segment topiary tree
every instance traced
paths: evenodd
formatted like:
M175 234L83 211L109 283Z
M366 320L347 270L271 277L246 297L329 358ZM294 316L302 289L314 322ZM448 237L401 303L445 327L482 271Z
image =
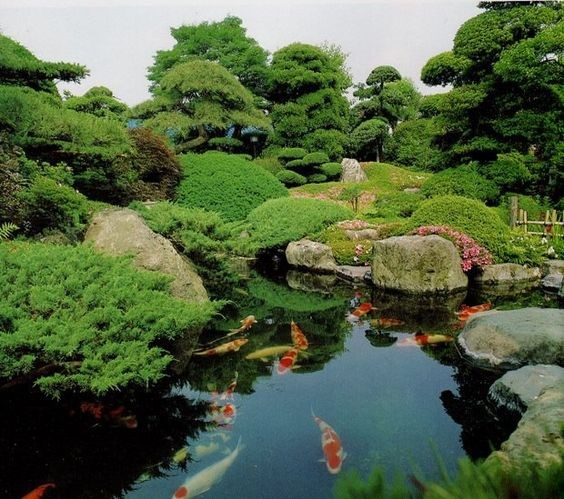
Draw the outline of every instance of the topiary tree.
M282 170L276 174L276 178L286 186L289 187L293 187L305 184L307 181L306 177L296 172L289 170Z
M99 117L114 118L119 120L123 119L128 108L127 106L115 98L111 90L103 86L98 86L90 89L82 96L70 96L64 101L64 105L67 109L71 109L76 111L88 113Z
M177 189L176 199L179 204L193 208L201 208L219 213L226 221L243 220L252 209L269 199L288 196L288 191L274 175L251 162L237 156L219 152L209 152L201 155L193 154L181 155L180 160L183 168L184 176Z
M387 123L380 119L376 118L364 122L354 129L351 135L349 147L359 160L364 160L375 159L378 163L382 159L384 143L389 134L389 128Z
M332 162L324 163L319 167L320 171L330 179L338 178L342 172L342 166L340 163Z

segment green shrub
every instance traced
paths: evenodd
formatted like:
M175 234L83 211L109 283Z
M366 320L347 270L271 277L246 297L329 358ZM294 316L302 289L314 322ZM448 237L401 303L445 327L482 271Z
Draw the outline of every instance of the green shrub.
M289 170L283 170L278 172L276 176L284 185L288 187L292 187L302 185L306 183L307 179L303 176L296 172Z
M243 146L243 142L238 139L230 137L215 137L208 141L209 146L220 151L231 152L235 151Z
M450 168L437 173L425 181L422 186L421 191L424 196L428 197L452 194L480 200L486 202L495 201L499 195L499 191L494 183L486 179L472 165L466 165L455 168Z
M252 161L253 163L259 166L274 175L275 175L279 172L284 168L280 162L276 157L265 157L263 158L258 158Z
M521 191L525 188L532 178L529 165L535 161L533 156L524 155L515 152L504 154L498 154L496 161L490 163L482 169L483 174L495 184L498 188L504 192L511 190Z
M320 171L330 179L332 179L340 176L342 172L342 164L335 162L328 162L330 163L325 163L320 166Z
M372 251L372 240L347 240L335 240L329 243L336 261L340 265L362 265L367 264L371 261Z
M499 214L506 223L510 224L510 214L511 196L517 196L519 209L527 211L528 215L528 219L535 220L544 219L545 212L551 208L547 201L531 196L510 193L503 196L499 206L497 208Z
M331 160L338 160L342 158L344 154L346 144L348 143L348 138L346 134L338 130L318 129L304 137L303 145L310 151L322 151L326 153Z
M330 160L328 156L325 152L312 152L303 157L302 160L303 165L308 166L317 166L329 162Z
M202 155L188 154L179 157L184 170L184 177L177 190L177 200L179 204L189 207L203 209L220 213L225 221L243 220L251 210L268 199L287 196L288 192L275 176L256 165L239 157L217 152L208 152Z
M20 192L20 199L24 202L23 216L24 220L23 225L28 233L35 234L47 229L60 229L64 231L70 229L80 229L87 219L87 201L84 196L68 186L59 184L54 180L41 176L36 176L28 188Z
M378 218L389 219L410 217L416 209L420 206L423 201L423 196L419 193L402 192L383 194L376 198L373 208L366 214L371 217Z
M281 198L268 201L253 210L249 215L247 219L250 225L251 241L257 249L264 249L284 245L292 241L298 240L304 236L318 232L333 223L342 220L352 218L353 214L350 210L332 202L305 198Z
M302 160L300 159L296 159L298 160L293 160L286 163L285 168L293 170L298 170L302 169L306 166Z
M509 227L503 222L494 209L487 207L480 201L459 196L447 195L435 197L423 202L410 218L407 225L408 230L413 230L420 226L437 225L444 225L467 234L491 252L497 261L504 261L504 256L509 240Z
M4 382L22 376L35 381L35 386L48 396L56 398L67 392L101 395L111 392L137 387L143 389L163 378L173 357L162 347L171 340L189 334L196 335L213 314L215 307L212 303L189 303L173 298L168 291L171 278L152 272L134 270L129 259L104 256L87 247L0 242L0 301L2 326L0 330L0 379Z
M277 157L280 162L285 163L289 161L303 158L307 153L306 149L300 148L283 148L278 152Z
M322 183L327 181L327 176L321 173L315 173L307 177L307 181L310 183Z

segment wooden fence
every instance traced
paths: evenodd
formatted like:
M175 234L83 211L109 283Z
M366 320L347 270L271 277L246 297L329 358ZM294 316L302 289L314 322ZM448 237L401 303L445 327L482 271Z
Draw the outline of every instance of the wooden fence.
M547 210L544 215L544 220L531 220L527 211L523 210L518 207L518 197L511 197L511 211L510 224L512 228L519 227L523 227L525 232L529 234L550 237L564 237L564 210L561 214L555 210ZM532 230L528 228L531 226Z

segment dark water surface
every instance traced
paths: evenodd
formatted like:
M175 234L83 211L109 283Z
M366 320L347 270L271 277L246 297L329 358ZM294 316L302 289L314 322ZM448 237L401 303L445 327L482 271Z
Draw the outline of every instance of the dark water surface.
M488 409L485 399L488 387L502 372L476 371L461 359L453 343L435 347L399 346L416 331L450 333L457 322L454 312L466 297L413 302L346 285L325 285L316 278L310 285L325 293L306 291L309 280L292 278L295 289L255 274L226 319L220 319L202 335L203 343L223 335L249 313L258 318L240 351L220 357L194 357L183 374L146 394L119 394L103 402L109 410L124 404L127 412L136 416L138 428L125 428L109 418L100 422L80 412L81 398L55 404L14 392L3 397L0 415L0 497L20 497L42 483L53 482L58 486L44 497L113 498L169 498L190 477L221 460L240 443L238 454L223 476L203 497L218 498L330 498L338 475L331 475L322 461L321 433L312 416L312 410L338 433L346 456L341 473L355 469L365 478L376 465L382 467L390 481L397 471L408 475L417 470L426 478L439 478L437 454L450 472L455 470L457 460L467 455L474 459L484 457L508 437L514 426L498 420ZM300 367L280 376L274 356L264 361L244 359L251 352L271 345L290 345L290 321L297 321L309 340L309 349L296 360ZM493 305L505 308L530 302L537 306L554 306L554 302L539 293L522 297L510 296ZM361 302L372 302L377 308L354 322L348 315ZM232 403L236 412L230 419L209 411L211 402L220 407ZM397 319L405 324L378 330L373 321L383 318ZM225 392L237 375L237 384L231 399ZM186 461L176 452L187 447Z

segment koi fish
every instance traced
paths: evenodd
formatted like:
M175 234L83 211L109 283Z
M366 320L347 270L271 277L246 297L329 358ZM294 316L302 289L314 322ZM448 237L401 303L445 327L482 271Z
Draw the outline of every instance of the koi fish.
M294 347L287 351L284 355L280 360L277 367L277 374L281 375L285 374L291 370L297 368L295 364L299 351L299 349Z
M245 359L251 360L260 359L266 361L268 357L282 354L288 351L292 347L287 345L282 345L280 346L272 346L257 350L247 355Z
M227 336L229 336L249 330L257 321L254 315L250 315L239 321L242 325L238 328L234 329L231 329Z
M136 416L131 414L125 414L125 407L121 405L112 409L99 402L82 402L80 405L80 411L84 414L92 416L96 421L105 421L109 422L114 426L118 426L130 429L135 429L138 425Z
M241 439L240 437L238 443L234 450L229 453L226 457L207 467L193 476L187 478L183 484L177 489L171 499L182 499L195 497L209 490L215 484L220 481L245 446L241 446Z
M173 462L177 463L178 464L185 462L188 456L188 447L185 446L177 451L173 456L172 458Z
M405 322L399 319L382 317L377 319L373 320L370 321L371 324L377 327L383 327L383 328L395 326L403 325L406 323Z
M362 316L375 309L372 304L366 302L364 303L363 303L352 312L351 315L357 317L357 318Z
M454 341L454 337L452 336L440 334L430 334L416 333L413 337L409 337L402 340L398 342L398 346L423 346L440 344Z
M230 352L234 352L239 350L241 346L247 343L249 340L245 338L241 338L227 343L221 344L216 347L209 349L201 351L194 351L192 355L202 356L223 355Z
M225 391L220 394L219 399L221 400L233 400L233 396L235 389L237 385L238 376L238 372L236 371L234 375L234 379L233 380Z
M293 321L291 321L291 335L292 341L295 347L301 350L306 350L308 347L308 341L300 327Z
M36 488L21 498L24 499L38 499L42 498L46 491L51 488L55 488L57 486L53 483L48 483L41 485Z
M460 310L456 314L460 321L465 321L472 315L481 312L490 310L492 306L491 302L487 302L482 304L473 306L461 305Z
M237 414L236 405L229 403L222 406L216 404L212 404L211 408L211 412L214 413L213 421L218 425L221 426L232 424Z
M336 474L340 472L344 460L346 459L347 455L343 450L339 436L331 426L314 414L312 409L312 415L321 432L321 444L325 459L324 460L329 473Z

